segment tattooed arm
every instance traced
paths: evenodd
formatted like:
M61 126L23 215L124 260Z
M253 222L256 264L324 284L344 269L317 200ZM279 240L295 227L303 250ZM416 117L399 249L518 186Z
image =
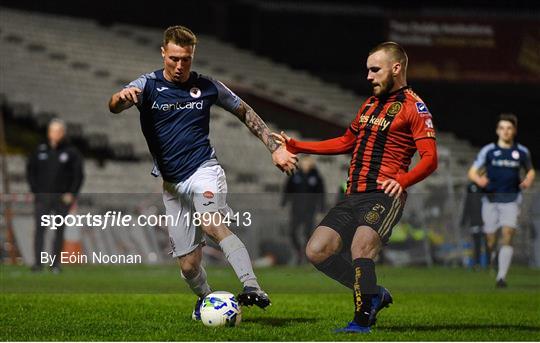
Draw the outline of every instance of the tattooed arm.
M248 127L251 132L261 140L272 154L272 158L274 163L280 170L284 171L288 174L292 174L296 168L296 164L298 160L295 155L287 151L285 147L279 143L279 141L274 137L265 123L253 109L248 104L241 100L240 104L236 110L231 112L236 116Z
M243 101L241 101L240 105L237 110L233 113L248 127L250 131L262 141L270 152L272 153L280 147L280 144L277 142L275 137L271 135L271 133L269 129L263 120L259 116L248 104Z

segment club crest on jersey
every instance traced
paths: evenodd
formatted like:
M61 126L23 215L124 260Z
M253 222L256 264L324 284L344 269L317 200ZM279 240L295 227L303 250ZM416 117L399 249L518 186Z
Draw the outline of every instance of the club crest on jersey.
M402 103L398 101L393 103L389 106L389 107L387 111L387 115L392 116L394 116L399 113L402 107Z
M212 199L214 196L213 192L209 191L205 191L203 194L204 197L208 199Z
M512 158L516 159L517 160L519 159L520 155L518 151L517 150L513 150L512 153Z
M416 107L418 114L429 114L429 111L426 105L422 102L416 102Z
M201 95L201 91L200 89L196 87L193 87L190 89L190 93L191 97L195 98L199 98Z

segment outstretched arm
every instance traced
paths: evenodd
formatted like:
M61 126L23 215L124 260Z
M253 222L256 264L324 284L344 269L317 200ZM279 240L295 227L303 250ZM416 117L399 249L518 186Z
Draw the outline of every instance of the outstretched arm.
M270 131L264 121L260 117L248 104L241 100L239 107L232 113L236 116L248 127L250 131L262 141L271 153L275 152L280 146L279 142L277 142L276 138L272 136Z
M308 142L296 140L290 137L283 132L279 135L275 134L273 136L280 140L280 144L286 144L287 150L293 153L305 153L325 155L331 155L342 154L350 151L353 147L356 140L356 135L348 128L343 136L321 141Z
M274 163L280 170L286 172L289 176L294 172L298 160L296 156L290 152L283 146L280 145L278 140L273 136L264 121L260 117L248 104L243 101L241 101L239 106L232 113L240 119L248 128L251 132L261 140L272 154L272 158Z

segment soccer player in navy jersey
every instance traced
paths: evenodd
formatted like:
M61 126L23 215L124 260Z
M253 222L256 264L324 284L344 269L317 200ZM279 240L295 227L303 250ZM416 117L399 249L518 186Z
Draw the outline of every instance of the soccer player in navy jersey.
M488 144L481 149L475 161L469 170L468 175L471 180L484 189L486 194L482 199L482 215L488 248L494 257L496 243L496 233L500 228L502 234L501 247L498 253L498 272L496 278L496 287L501 288L507 287L506 276L510 266L513 253L512 240L518 226L517 222L520 209L521 198L521 190L529 188L533 182L536 174L532 165L530 152L526 147L516 142L515 137L517 133L517 117L512 114L500 114L496 130L498 138L497 142ZM520 173L523 168L526 172L525 177L521 179ZM479 173L485 169L485 173Z
M292 139L285 134L275 135L292 153L335 154L352 153L345 198L332 208L313 233L306 247L306 255L318 270L353 290L354 316L352 321L337 332L369 333L376 320L377 312L393 303L388 289L377 285L374 260L384 244L388 242L393 227L400 219L406 198L405 189L430 175L437 168L437 154L432 116L423 100L407 85L406 74L408 59L404 49L395 42L384 42L371 50L367 59L367 80L372 85L373 93L360 107L357 115L343 136L319 142L305 142ZM420 161L409 171L411 159L418 149ZM349 249L352 256L352 262L341 253Z
M255 136L261 140L271 153L274 164L281 170L290 174L296 169L297 158L277 142L264 122L255 111L222 83L209 77L201 75L191 70L197 39L192 31L182 26L173 26L165 30L161 51L165 68L141 76L127 85L120 91L112 95L109 104L110 112L119 113L135 104L139 110L141 127L154 161L154 176L161 175L163 179L163 198L167 215L181 218L181 223L168 227L172 249L172 256L177 258L181 271L181 275L195 294L199 296L192 316L193 320L200 320L200 301L211 292L206 273L201 263L204 233L219 244L244 287L238 298L240 303L247 306L254 305L264 308L270 304L270 299L257 282L246 247L221 221L215 220L197 225L185 213L219 213L224 216L231 211L226 202L227 185L224 172L218 162L208 138L209 132L210 108L215 104L237 116Z

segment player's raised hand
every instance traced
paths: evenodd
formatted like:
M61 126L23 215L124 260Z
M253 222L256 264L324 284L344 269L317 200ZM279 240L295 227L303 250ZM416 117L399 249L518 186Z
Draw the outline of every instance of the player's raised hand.
M287 173L287 175L292 175L296 169L297 165L298 159L296 155L289 152L284 145L282 145L272 153L272 159L274 164L282 171Z
M135 104L138 103L138 97L142 92L139 88L135 87L129 87L122 90L118 93L119 99L124 103L131 103Z
M384 190L385 194L387 194L391 197L399 197L403 192L403 187L396 180L392 179L388 179L384 181L377 181L378 184L382 185L382 189Z

